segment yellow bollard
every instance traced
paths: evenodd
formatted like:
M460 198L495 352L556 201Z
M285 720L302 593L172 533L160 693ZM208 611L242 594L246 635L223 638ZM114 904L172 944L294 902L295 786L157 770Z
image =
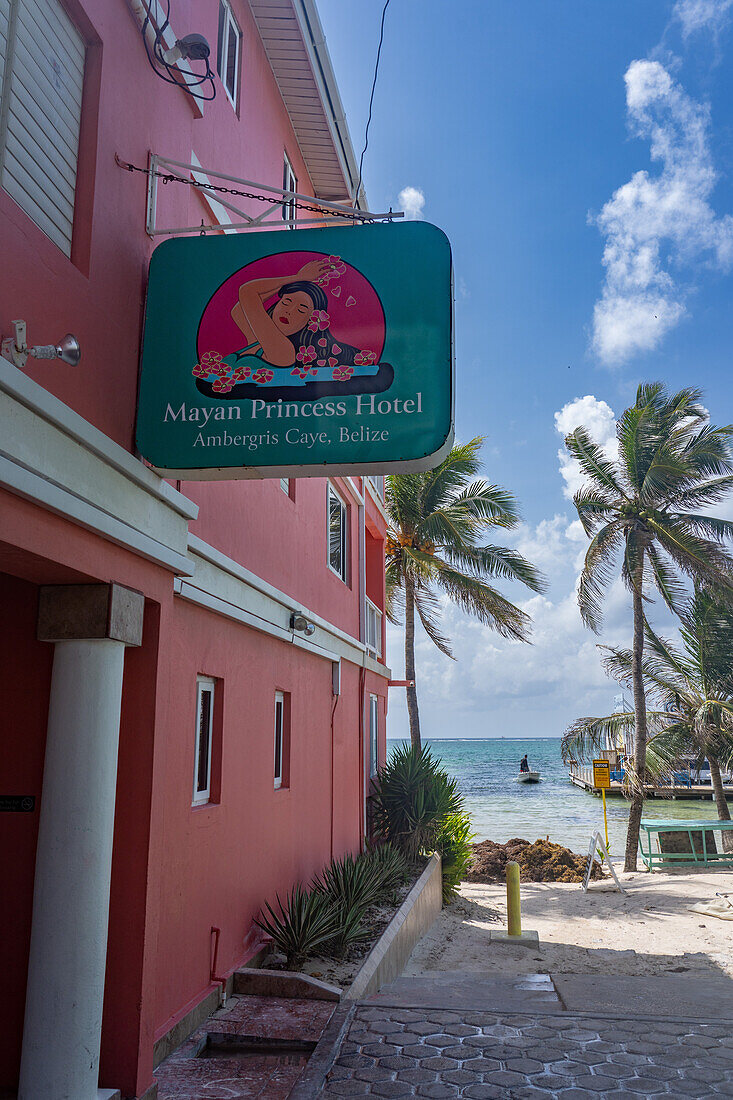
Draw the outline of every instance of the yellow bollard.
M520 868L518 863L510 860L506 865L507 895L508 936L521 936Z

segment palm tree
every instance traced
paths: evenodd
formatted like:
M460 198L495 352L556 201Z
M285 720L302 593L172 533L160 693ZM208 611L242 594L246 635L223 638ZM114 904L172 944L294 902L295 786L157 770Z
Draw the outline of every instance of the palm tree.
M385 504L388 516L386 555L387 616L395 624L404 612L405 630L405 674L408 680L415 681L415 610L429 638L446 655L454 660L449 641L439 630L440 595L444 595L467 612L505 637L527 641L530 618L487 582L495 577L520 581L536 592L543 591L545 583L541 573L515 550L493 545L477 545L482 533L496 527L511 529L520 521L515 499L509 492L475 477L480 469L479 452L484 439L478 437L465 444L454 446L438 468L424 473L391 475L385 479ZM407 687L407 702L412 746L420 747L420 727L416 686Z
M573 498L579 517L590 542L579 583L578 600L583 622L597 633L602 623L602 598L614 576L620 553L622 581L631 593L633 609L632 678L634 705L634 779L625 854L625 870L635 870L646 764L647 718L642 670L646 590L652 583L668 606L677 613L685 591L680 572L695 580L706 580L733 593L733 559L723 544L733 533L733 523L696 512L698 508L723 500L733 488L731 452L733 428L711 426L698 389L686 388L670 396L662 382L639 385L635 404L625 410L617 423L618 461L612 461L582 426L566 437L566 446L588 480Z
M733 610L711 590L698 586L681 613L681 648L662 638L645 624L646 654L641 662L646 694L656 707L647 714L648 727L652 735L647 744L646 778L657 779L670 775L683 759L695 755L699 765L707 757L719 820L731 820L721 777L721 767L728 768L733 762ZM623 712L600 718L580 718L567 730L562 743L563 759L584 758L634 730L634 712ZM609 655L604 658L605 671L627 687L632 680L633 654L627 649L604 647ZM729 833L724 833L724 845L728 850L733 839Z

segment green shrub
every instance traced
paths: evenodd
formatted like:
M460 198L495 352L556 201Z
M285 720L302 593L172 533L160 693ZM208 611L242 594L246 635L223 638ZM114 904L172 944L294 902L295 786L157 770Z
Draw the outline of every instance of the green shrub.
M388 841L368 849L365 858L371 861L378 868L381 882L381 888L384 894L393 895L397 887L401 885L407 880L409 873L409 867L406 859L401 850Z
M440 852L442 861L442 894L444 905L449 902L458 894L458 888L473 855L471 825L470 816L465 812L459 812L448 816L442 824L436 836L435 845L436 851Z
M288 967L312 953L332 939L338 932L340 915L330 898L316 890L309 892L298 883L287 896L284 904L277 895L278 913L268 902L264 903L270 917L262 913L254 922L271 937L277 949L286 955Z
M397 747L375 780L374 819L378 834L398 847L411 862L415 862L420 854L433 851L438 830L446 818L463 810L463 800L458 791L456 781L451 779L432 756L429 747L415 748L411 747Z
M332 901L350 909L356 906L364 909L375 902L382 891L382 878L379 867L367 857L360 855L355 858L351 855L347 855L341 859L334 861L323 870L313 883L313 888L328 896Z

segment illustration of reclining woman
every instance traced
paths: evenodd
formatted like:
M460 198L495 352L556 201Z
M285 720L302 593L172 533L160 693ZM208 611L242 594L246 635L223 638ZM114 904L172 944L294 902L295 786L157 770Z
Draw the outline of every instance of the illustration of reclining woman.
M212 352L204 354L194 371L199 389L211 395L252 396L256 393L272 399L279 397L314 397L328 394L381 392L391 384L394 372L389 364L378 364L376 352L358 348L336 339L330 330L327 295L318 280L327 280L338 267L338 258L311 260L292 276L254 279L241 285L231 316L248 342L243 348L224 357ZM265 303L274 296L276 300L267 309Z

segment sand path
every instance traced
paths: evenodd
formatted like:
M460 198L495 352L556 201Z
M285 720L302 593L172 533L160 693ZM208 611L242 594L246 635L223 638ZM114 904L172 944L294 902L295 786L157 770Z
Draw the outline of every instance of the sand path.
M413 952L403 974L414 977L427 971L464 971L472 973L538 973L646 975L708 970L733 978L733 922L689 912L690 904L713 899L718 892L733 894L733 871L711 873L631 873L618 876L627 892L623 895L602 883L594 884L586 894L578 885L555 883L522 883L522 927L539 931L540 950L489 944L489 930L506 926L505 887L463 882L459 898L446 908Z

